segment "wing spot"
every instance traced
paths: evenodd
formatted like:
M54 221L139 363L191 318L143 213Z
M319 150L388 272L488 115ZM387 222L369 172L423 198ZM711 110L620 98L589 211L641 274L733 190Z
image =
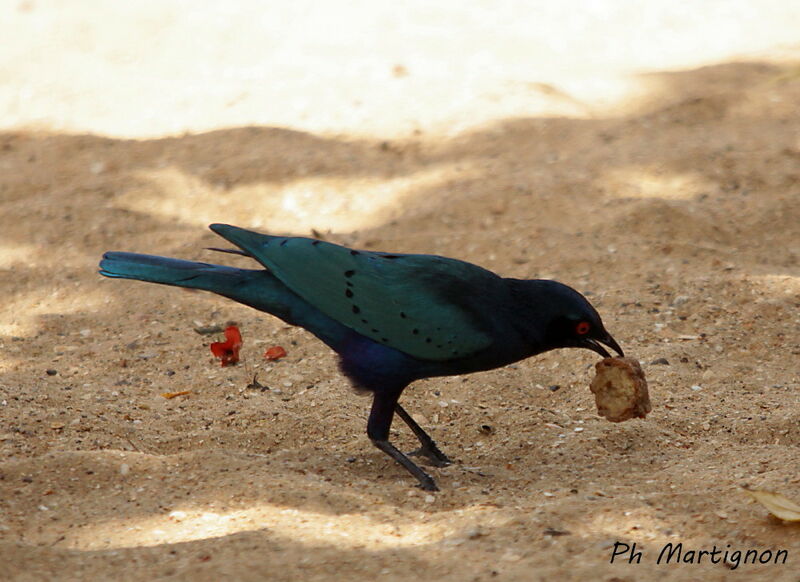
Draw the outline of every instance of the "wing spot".
M400 313L400 317L403 319L406 319L407 317L405 313L401 311Z
M369 323L368 320L362 318L362 320L361 318L362 323L367 324Z
M344 276L348 278L352 277L355 273L355 270L348 270L344 272Z
M381 341L384 343L388 343L389 340L386 338L381 338Z
M322 242L318 240L314 240L313 242L312 240L312 245L315 246L316 246Z
M353 297L353 293L351 289L347 288L345 291L345 295L347 298L351 298Z
M401 258L397 255L378 255L385 259L387 259L391 260Z
M436 347L440 349L444 347L440 344L437 344Z
M419 334L419 330L417 329L413 329L412 332L412 334L417 335Z
M374 333L380 333L378 329L372 328L371 327L371 332Z
M426 344L427 343L431 343L432 341L433 340L429 337L425 339Z
M288 239L283 239L280 244L282 247L286 245L288 241Z
M350 281L346 281L347 288L348 287L353 287L353 283Z
M356 256L360 254L360 252L355 250L351 250L350 253L352 256Z

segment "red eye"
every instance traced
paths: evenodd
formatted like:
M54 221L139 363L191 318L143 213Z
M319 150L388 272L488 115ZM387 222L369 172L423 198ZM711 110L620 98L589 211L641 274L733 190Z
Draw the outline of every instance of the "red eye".
M579 335L586 335L590 331L591 327L589 323L585 321L581 321L576 325L575 332Z

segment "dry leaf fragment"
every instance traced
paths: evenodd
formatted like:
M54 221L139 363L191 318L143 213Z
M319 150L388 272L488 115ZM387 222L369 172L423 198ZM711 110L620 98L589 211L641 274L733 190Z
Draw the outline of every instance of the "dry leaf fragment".
M800 505L789 499L781 494L764 490L751 489L744 487L742 488L754 499L760 503L771 513L775 516L785 521L800 522Z
M161 394L161 396L167 399L171 399L180 396L188 395L192 391L188 390L183 390L185 391L171 392L166 392Z

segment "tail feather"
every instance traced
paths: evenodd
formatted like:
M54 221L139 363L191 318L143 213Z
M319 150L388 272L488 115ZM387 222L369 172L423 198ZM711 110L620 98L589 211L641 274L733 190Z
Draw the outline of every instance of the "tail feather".
M221 292L250 271L229 267L150 255L124 252L106 252L101 260L99 273L107 277L131 279L177 286L210 290L216 292Z
M337 321L320 312L290 290L266 269L251 270L164 257L124 252L106 252L100 264L100 273L106 277L137 280L174 286L207 290L276 316L289 324L304 327L335 349L350 336L350 330Z

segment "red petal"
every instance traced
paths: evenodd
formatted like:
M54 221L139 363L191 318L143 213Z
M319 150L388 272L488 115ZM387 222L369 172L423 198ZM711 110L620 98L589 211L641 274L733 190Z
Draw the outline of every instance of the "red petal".
M280 346L273 346L266 350L264 357L269 360L276 360L286 356L287 354L286 350Z
M215 342L209 345L214 356L220 359L222 367L231 364L236 364L239 360L239 351L243 343L240 331L237 326L229 326L225 331L226 342Z
M224 333L226 338L231 344L233 348L237 348L241 346L243 342L242 337L240 331L237 326L230 326L225 329Z
M227 346L227 342L215 342L210 344L210 348L214 356L221 359L228 350Z

